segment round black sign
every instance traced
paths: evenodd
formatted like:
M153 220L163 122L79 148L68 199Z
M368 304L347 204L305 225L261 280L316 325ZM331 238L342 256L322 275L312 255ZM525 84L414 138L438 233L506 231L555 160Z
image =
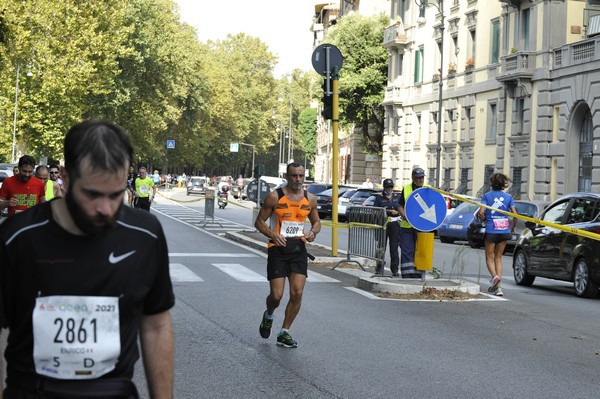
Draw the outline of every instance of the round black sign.
M254 202L257 202L257 198L259 198L259 193L258 180L253 180L248 184L247 189L247 195L248 199ZM263 180L260 180L261 185L260 190L260 201L263 202L270 191L270 187L268 183Z
M329 62L330 72L332 67L337 67L338 71L342 68L343 58L339 49L335 46L331 44L321 44L313 51L312 58L312 65L316 72L323 76L327 76L327 64L326 60L327 56L327 52L329 55Z

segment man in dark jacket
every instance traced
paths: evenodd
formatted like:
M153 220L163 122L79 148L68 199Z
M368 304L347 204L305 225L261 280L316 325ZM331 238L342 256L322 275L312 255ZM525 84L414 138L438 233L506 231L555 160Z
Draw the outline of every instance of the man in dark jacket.
M383 192L375 198L374 206L377 207L385 208L388 217L388 221L386 231L388 237L390 252L390 268L393 276L399 276L398 270L399 266L399 257L400 223L398 197L393 193L394 183L392 179L385 179L383 183Z

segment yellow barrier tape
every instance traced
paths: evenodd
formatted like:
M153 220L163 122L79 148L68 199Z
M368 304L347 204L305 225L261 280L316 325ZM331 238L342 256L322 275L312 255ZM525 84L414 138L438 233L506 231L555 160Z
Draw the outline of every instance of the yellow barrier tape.
M326 226L342 228L346 228L346 229L350 227L349 224L343 223L339 223L327 222L322 220L320 221L322 226Z
M461 196L431 187L427 187L441 194L466 202L498 212L519 219L531 222L553 228L573 234L589 238L600 241L600 234L594 233L584 230L545 221L538 219L497 209L474 201Z
M337 223L322 221L321 219L321 225L333 227L334 226L340 228L345 228L347 229L352 227L356 227L373 228L377 229L386 228L385 224L384 226L373 224L356 222L342 223Z

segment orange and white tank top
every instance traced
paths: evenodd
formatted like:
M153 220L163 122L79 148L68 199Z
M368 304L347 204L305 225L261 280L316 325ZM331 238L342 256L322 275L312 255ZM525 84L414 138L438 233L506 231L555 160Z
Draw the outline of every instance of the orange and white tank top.
M282 188L277 188L278 199L278 203L270 220L270 228L277 233L282 235L287 238L298 239L304 236L304 227L305 221L310 212L310 205L307 192L304 190L304 195L299 202L292 202L284 193ZM270 240L268 246L270 247L276 245Z

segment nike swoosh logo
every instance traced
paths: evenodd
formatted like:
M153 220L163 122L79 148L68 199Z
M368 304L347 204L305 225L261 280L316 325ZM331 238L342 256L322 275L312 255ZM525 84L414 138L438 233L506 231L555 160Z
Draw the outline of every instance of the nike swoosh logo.
M136 252L134 249L133 251L117 256L114 255L114 252L111 252L108 259L111 264L115 264L123 260L132 255Z

